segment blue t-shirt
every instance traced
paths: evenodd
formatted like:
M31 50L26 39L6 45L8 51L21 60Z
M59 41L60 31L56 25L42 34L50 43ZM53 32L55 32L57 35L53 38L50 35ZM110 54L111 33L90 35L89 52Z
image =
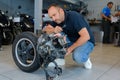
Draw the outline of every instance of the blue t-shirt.
M102 12L105 16L109 17L111 13L111 12L110 8L106 7L104 8L103 8Z
M90 36L90 40L88 40L94 44L95 42L94 37L90 29L89 25L86 21L83 16L82 16L78 13L74 11L65 11L65 18L64 22L60 23L62 24L58 24L54 22L51 24L51 25L55 27L56 25L57 27L57 25L62 27L64 33L68 35L67 36L71 42L75 42L80 36L78 33L82 28L86 27L86 28L88 31Z

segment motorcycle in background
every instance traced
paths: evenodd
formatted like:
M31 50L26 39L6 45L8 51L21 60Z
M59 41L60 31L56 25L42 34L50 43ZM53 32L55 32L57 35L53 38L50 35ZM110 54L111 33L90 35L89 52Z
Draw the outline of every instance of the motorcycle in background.
M12 16L8 17L5 13L4 11L0 10L0 28L2 35L2 43L3 45L7 45L12 43L16 36L17 35L21 33L22 32L28 31L33 32L34 32L34 24L33 17L29 15L25 14L21 14L19 11L17 14L17 16ZM21 6L20 6L17 8L21 8ZM8 11L5 12L8 13Z
M19 11L17 11L15 15L17 15L12 18L14 18L13 21L15 26L21 27L22 32L28 31L33 32L34 32L34 23L33 19L35 19L33 17L27 14L22 13ZM18 6L18 9L21 9L21 6Z
M13 41L13 37L12 30L10 26L10 22L5 14L1 9L0 11L0 27L2 35L2 44L6 44L4 45L11 44Z
M20 23L22 27L21 26L23 33L25 31L29 31L34 32L34 24L33 17L29 15L25 14L20 14L21 22Z
M13 18L12 17L8 17L7 14L6 15L4 11L0 10L0 27L2 35L2 43L3 45L7 45L12 43L16 36L17 35L21 33L22 31L20 26L16 26L14 20L13 22ZM9 12L7 11L5 12L7 13Z

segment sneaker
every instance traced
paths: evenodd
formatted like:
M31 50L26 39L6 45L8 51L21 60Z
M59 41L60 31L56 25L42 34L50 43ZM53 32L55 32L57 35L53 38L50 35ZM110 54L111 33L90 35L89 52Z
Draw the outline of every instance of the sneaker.
M0 51L4 50L2 49L4 48L0 48Z
M87 69L91 69L92 68L92 64L89 58L88 59L85 63L83 63L85 68Z

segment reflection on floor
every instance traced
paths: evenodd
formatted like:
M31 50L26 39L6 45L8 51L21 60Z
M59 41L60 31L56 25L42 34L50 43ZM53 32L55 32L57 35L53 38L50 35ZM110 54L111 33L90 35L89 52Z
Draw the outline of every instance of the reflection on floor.
M63 68L63 74L61 75L59 80L120 80L120 75L119 77L120 71L120 47L116 47L112 44L105 44L97 43L94 50L91 55L91 60L93 64L93 68L91 70L87 70L82 67L82 65L78 65L74 62L72 61L71 56L66 57L66 64ZM45 80L45 75L43 70L41 69L38 70L32 73L26 73L22 71L15 65L13 60L12 58L12 54L11 50L12 45L8 45L10 46L3 46L4 51L0 51L0 80Z

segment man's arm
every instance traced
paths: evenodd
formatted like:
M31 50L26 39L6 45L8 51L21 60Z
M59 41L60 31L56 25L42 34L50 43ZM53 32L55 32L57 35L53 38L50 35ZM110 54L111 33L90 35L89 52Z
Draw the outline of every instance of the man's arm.
M50 25L47 25L44 29L43 27L43 31L47 32L48 34L55 33L61 33L59 32L63 31L61 27L60 26L56 26L55 28L49 24Z
M74 44L67 49L67 54L66 55L70 54L73 50L79 46L80 46L87 42L90 38L90 36L86 28L81 29L79 32L78 32L80 36L76 42L74 43L72 43Z
M111 21L111 18L110 18L106 16L102 13L101 12L101 17L110 21Z
M120 11L119 11L114 15L116 16L120 16Z

